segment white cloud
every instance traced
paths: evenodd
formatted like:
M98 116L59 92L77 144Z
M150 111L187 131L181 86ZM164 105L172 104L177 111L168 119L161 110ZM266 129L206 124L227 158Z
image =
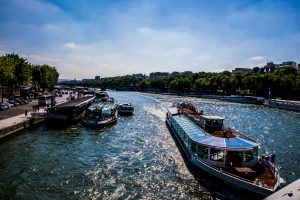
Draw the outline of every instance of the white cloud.
M30 0L13 0L14 3L30 11L35 13L39 13L41 15L51 15L60 13L61 15L62 11L58 8L60 7L54 6L56 5L50 3L46 1Z
M251 61L260 61L265 60L265 57L261 56L255 56L248 59Z
M73 42L69 42L71 43L66 43L65 46L66 47L71 49L75 49L79 47L78 45Z
M45 56L34 54L22 54L20 55L26 58L31 62L37 64L41 64L50 63L48 64L52 63L59 62L59 59Z

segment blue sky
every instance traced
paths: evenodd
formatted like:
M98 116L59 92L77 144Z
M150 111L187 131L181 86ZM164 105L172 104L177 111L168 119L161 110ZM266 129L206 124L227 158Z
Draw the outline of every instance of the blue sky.
M26 58L31 64L48 64L56 67L60 74L60 78L94 78L95 74L103 77L137 73L148 73L158 71L208 71L216 71L231 70L236 67L253 67L257 65L263 66L268 60L277 63L289 60L300 62L300 1L254 0L177 0L48 0L0 0L0 55L14 52Z

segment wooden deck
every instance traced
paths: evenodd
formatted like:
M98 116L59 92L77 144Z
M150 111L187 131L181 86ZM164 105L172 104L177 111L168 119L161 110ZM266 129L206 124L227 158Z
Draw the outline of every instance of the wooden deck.
M230 174L234 176L240 177L245 180L259 185L261 184L263 186L269 188L274 188L274 187L276 183L276 178L273 174L271 170L267 167L265 167L261 165L262 166L250 167L252 168L246 167L238 167L222 168L223 171Z

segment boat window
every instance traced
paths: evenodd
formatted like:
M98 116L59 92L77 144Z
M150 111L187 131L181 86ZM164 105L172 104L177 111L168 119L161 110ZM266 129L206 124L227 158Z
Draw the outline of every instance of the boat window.
M224 152L221 150L213 148L211 148L210 153L210 160L219 161L224 161Z
M189 139L186 133L184 131L183 133L183 139L185 144L188 145L188 141Z
M203 118L200 119L201 124L205 125L205 119Z
M197 144L195 142L191 141L191 148L192 152L196 153L197 149Z
M200 158L206 158L207 160L208 156L208 147L203 146L199 145L198 146L198 152L197 153Z
M241 151L228 151L227 154L227 162L232 162L234 165L239 164L243 161L243 152Z
M253 160L254 158L253 151L245 151L244 154L245 152L244 156L244 160L245 162L249 162Z
M219 126L217 127L222 126L222 120L214 120L213 122L213 126Z

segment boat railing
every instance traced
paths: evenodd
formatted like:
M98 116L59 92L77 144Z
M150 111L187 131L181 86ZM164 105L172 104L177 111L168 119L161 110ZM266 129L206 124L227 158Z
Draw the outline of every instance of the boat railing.
M276 167L274 163L269 160L263 159L262 158L259 160L263 165L264 166L270 169L271 169L271 170L273 174L276 179L276 181L279 177L279 171L277 167Z
M225 126L223 127L224 131L228 131L237 136L241 138L249 140L256 143L256 141L250 137L243 134L236 130L232 129L228 126Z
M234 174L227 171L226 170L226 169L221 167L219 168L208 164L204 162L199 158L196 156L195 156L198 161L204 164L213 169L222 172L220 173L226 174L232 177L243 181L251 184L259 185L258 181L257 183L248 179L242 177Z

